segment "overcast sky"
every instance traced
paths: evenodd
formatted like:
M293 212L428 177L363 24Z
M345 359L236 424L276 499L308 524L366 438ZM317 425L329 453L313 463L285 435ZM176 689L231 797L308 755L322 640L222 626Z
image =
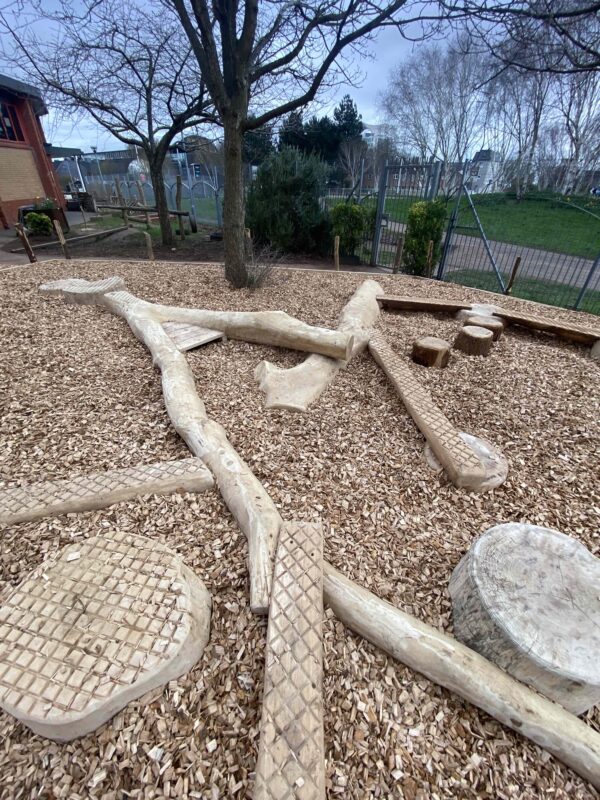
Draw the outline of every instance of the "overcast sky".
M404 57L410 53L413 45L402 38L398 32L392 29L386 29L380 32L375 42L371 44L372 59L365 59L361 65L365 76L359 87L342 84L334 93L327 97L327 101L320 113L327 113L345 93L349 93L355 101L365 123L376 123L381 121L378 109L378 96L384 87L390 69ZM56 146L78 147L88 153L95 146L100 150L121 148L123 145L94 123L80 120L75 121L55 119L51 107L49 115L43 118L43 122L47 140Z

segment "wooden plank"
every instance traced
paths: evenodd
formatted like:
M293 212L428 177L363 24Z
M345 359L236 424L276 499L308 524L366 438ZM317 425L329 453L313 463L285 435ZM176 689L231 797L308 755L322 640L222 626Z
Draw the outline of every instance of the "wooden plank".
M193 349L211 342L224 339L224 335L222 332L186 323L170 322L163 323L163 328L173 341L179 350L183 352Z
M325 788L322 679L323 560L322 556L323 538L320 523L291 522L282 524L275 563L267 639L265 678L259 751L253 800L325 800Z
M398 296L382 295L377 297L377 300L384 309L393 309L425 311L456 312L465 309L471 308L471 303L465 302L446 300L442 300L420 297Z
M543 318L532 315L520 314L506 310L495 311L495 315L510 323L531 329L555 335L561 338L571 341L579 342L592 345L600 339L600 330L596 330L560 322L551 322Z
M426 439L451 480L456 486L477 489L485 479L486 473L483 463L461 437L451 422L436 405L429 394L414 377L406 363L390 348L382 336L378 334L369 341L369 349L375 360L381 367L400 396L413 420Z
M112 504L146 494L167 494L179 491L202 491L213 487L214 482L211 474L199 458L190 458L181 460L106 471L86 476L78 476L71 479L45 482L0 490L0 524L10 525L46 517L107 507Z

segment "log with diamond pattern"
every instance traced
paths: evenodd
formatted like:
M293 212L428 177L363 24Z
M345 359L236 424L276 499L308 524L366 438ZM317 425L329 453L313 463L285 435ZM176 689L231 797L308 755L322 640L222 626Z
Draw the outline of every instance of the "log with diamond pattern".
M456 486L474 489L481 488L486 478L486 471L483 464L474 452L460 437L458 432L441 410L437 407L429 394L413 376L409 368L404 362L389 346L381 335L376 335L369 343L369 350L375 360L381 367L398 393L414 421L423 434L451 480Z
M322 680L323 561L322 556L322 529L319 523L293 522L283 524L280 533L274 572L268 630L260 745L256 773L254 800L325 800Z
M203 491L214 487L214 481L210 472L198 457L107 471L86 476L82 475L66 480L51 481L0 490L0 525L10 525L46 517L101 508L142 495L172 493L179 490L193 492Z

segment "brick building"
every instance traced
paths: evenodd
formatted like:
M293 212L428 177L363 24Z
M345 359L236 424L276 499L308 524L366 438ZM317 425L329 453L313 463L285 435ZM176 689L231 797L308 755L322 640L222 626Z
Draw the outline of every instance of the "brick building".
M64 196L48 153L40 118L48 112L40 91L35 87L7 76L0 75L0 206L8 223L13 225L17 220L18 208L45 198L51 198L60 207L65 208Z

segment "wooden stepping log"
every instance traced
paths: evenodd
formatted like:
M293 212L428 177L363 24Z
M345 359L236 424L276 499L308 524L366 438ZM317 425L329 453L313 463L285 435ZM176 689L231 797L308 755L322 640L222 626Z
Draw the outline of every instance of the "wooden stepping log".
M325 800L325 784L322 682L323 559L322 554L322 529L319 523L292 522L282 524L275 563L268 627L264 689L260 741L253 800Z
M471 308L471 303L466 302L418 297L381 295L376 299L384 309L394 309L418 311L426 311L455 312Z
M488 356L494 339L494 334L486 328L473 325L465 325L458 333L453 344L454 348L462 351L470 355Z
M155 539L113 531L68 546L54 559L41 565L8 595L0 610L0 707L39 734L58 741L68 741L95 730L135 698L186 673L198 661L209 638L211 596L196 575L184 565L176 553Z
M409 368L399 356L390 348L381 335L376 335L370 340L369 349L375 360L379 364L398 393L415 423L425 437L450 479L456 486L479 490L486 479L486 471L481 461L467 444L461 438L459 433L448 419L436 405L430 395L413 376Z
M535 330L555 335L560 338L568 340L592 345L600 339L600 330L583 327L560 322L554 322L532 315L521 314L514 312L502 309L495 312L497 316L509 323Z
M508 523L492 527L474 543L454 571L449 587L453 605L454 630L458 639L523 682L531 685L575 714L580 714L600 702L600 561L580 542L555 530L526 524Z
M186 323L170 322L165 322L162 327L170 337L181 352L188 351L211 342L224 339L224 334L221 332Z
M465 326L473 326L485 328L493 333L493 341L498 341L503 333L505 325L504 321L498 317L494 316L473 315L466 318L463 324Z
M180 490L194 492L204 491L213 487L214 481L210 472L198 458L189 458L181 460L107 471L87 476L79 476L70 479L32 484L21 487L0 490L0 524L10 525L46 517L101 508L142 495L153 494L168 494Z
M412 359L414 362L424 366L442 368L448 365L450 354L450 344L444 340L436 337L427 336L415 340L412 347Z

